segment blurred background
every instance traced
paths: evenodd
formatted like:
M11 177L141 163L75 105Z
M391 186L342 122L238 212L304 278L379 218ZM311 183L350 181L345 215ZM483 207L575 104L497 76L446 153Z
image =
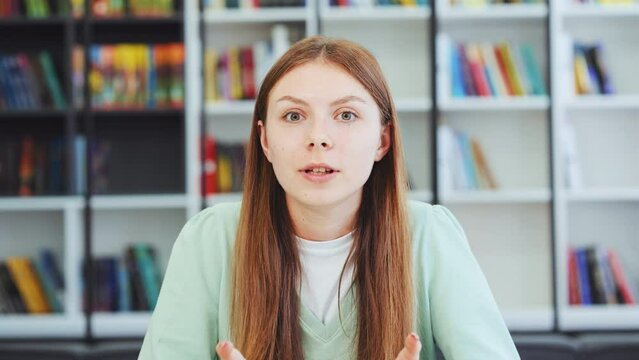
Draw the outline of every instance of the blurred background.
M459 219L524 359L639 359L639 236L639 70L639 0L231 0L0 0L0 359L38 359L38 352L68 354L57 358L135 358L154 307L173 243L186 220L202 209L219 202L240 200L244 157L256 92L270 65L296 41L317 34L353 40L369 49L377 58L389 82L399 116L413 199L448 206Z

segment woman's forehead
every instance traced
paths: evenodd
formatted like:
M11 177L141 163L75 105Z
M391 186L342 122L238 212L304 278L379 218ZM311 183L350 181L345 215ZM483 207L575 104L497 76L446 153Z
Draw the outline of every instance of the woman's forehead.
M337 65L323 61L314 61L295 67L284 75L280 79L273 88L271 92L269 102L274 103L281 101L282 98L292 98L299 99L308 103L317 102L326 102L330 103L339 99L351 96L363 99L367 102L372 101L372 98L362 84L345 70Z

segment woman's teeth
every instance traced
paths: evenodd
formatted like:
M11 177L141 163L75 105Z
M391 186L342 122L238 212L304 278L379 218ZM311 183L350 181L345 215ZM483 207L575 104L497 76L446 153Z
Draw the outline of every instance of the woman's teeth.
M333 171L333 170L320 167L322 168L317 168L306 170L306 173L319 174L332 173Z

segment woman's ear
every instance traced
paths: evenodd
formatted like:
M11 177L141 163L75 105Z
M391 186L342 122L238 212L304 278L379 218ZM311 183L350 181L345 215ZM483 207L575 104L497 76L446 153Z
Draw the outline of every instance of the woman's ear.
M380 161L386 154L389 150L391 145L390 128L391 124L385 124L382 128L379 145L376 152L375 161Z
M258 120L257 124L259 132L260 142L263 152L268 160L270 163L271 161L269 153L268 143L266 133L266 129L264 124L262 120Z

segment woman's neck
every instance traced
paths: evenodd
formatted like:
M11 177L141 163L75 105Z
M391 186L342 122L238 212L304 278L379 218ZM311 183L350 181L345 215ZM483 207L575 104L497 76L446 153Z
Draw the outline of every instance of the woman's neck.
M334 205L322 206L312 206L298 202L298 201L287 196L287 205L296 235L306 240L323 241L336 239L349 233L354 229L356 222L356 216L361 200L361 194L357 194L351 199L346 200Z

